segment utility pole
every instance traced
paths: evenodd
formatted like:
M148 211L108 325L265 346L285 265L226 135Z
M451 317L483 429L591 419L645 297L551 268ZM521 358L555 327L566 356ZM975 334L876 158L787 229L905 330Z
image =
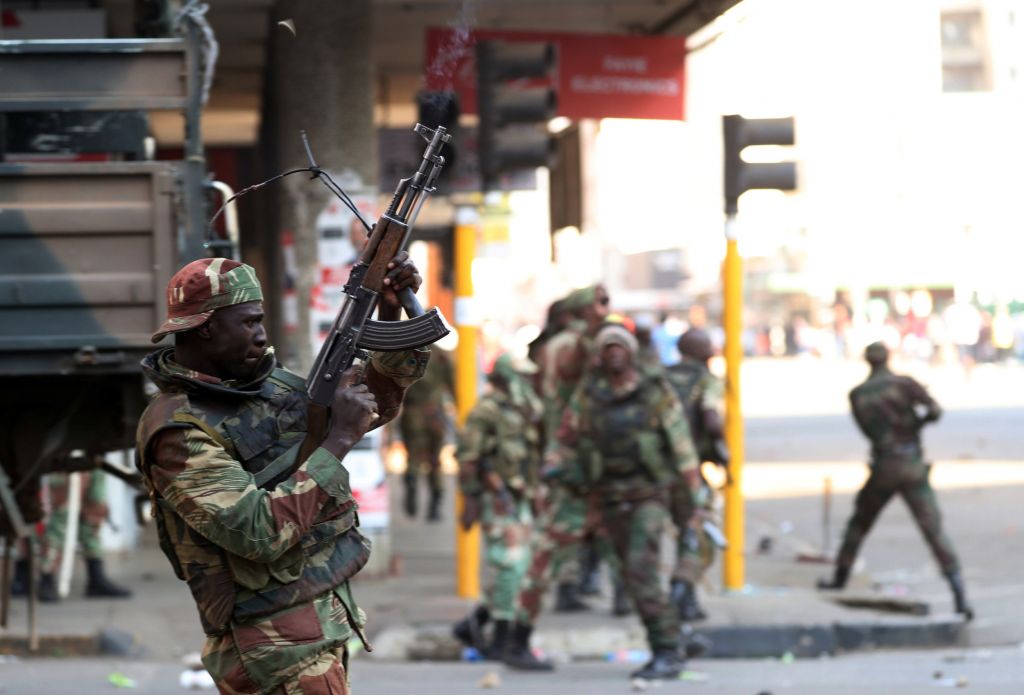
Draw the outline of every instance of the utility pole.
M738 200L746 190L759 189L796 190L796 166L794 162L748 163L742 159L741 153L746 146L794 144L794 118L762 119L747 119L737 115L723 116L725 220L726 254L723 270L725 353L726 366L725 421L726 442L730 452L729 478L725 488L724 529L728 544L723 554L723 585L728 590L737 591L743 588L745 581L744 550L744 500L742 488L744 456L743 423L741 407L740 370L743 353L743 266L738 247Z
M456 398L458 425L462 427L477 398L477 368L478 320L473 297L472 263L475 258L479 216L475 207L463 206L456 211L455 239L455 296L454 319L459 338L456 354ZM480 524L475 524L468 530L464 529L460 521L465 502L462 492L457 489L455 506L456 530L456 575L458 596L475 600L480 594L479 562L480 556Z

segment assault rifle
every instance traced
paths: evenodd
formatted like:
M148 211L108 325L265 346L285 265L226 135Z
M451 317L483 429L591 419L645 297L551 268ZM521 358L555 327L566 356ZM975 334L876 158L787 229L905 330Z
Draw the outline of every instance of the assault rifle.
M367 359L370 351L402 351L430 345L451 332L447 322L436 308L425 311L410 287L399 291L398 297L409 319L400 321L378 321L370 318L378 304L390 263L407 245L411 230L422 207L431 193L445 162L439 151L452 137L442 125L433 129L418 123L413 130L428 142L418 169L411 177L401 179L386 211L372 228L367 244L352 269L344 291L344 301L307 378L306 386L309 401L307 433L295 459L286 470L263 471L255 477L260 487L269 487L288 476L324 441L329 425L329 411L340 376L358 359ZM325 175L316 165L307 148L314 176Z

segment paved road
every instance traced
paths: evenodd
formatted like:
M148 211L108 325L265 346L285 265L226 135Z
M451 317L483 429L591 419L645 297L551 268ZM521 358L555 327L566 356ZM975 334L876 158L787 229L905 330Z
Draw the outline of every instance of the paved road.
M691 667L698 680L666 684L653 690L658 693L712 693L716 695L849 695L871 692L881 695L934 695L950 688L974 694L1013 695L1024 693L1024 651L1015 647L1006 649L884 653L846 656L831 659L785 662L778 660L694 662ZM582 663L563 666L552 675L510 673L502 667L485 664L433 663L380 663L358 658L353 665L353 695L475 695L481 692L480 681L493 671L500 680L496 693L528 693L532 695L619 695L633 691L627 676L635 666L624 664ZM110 674L118 671L133 680L136 688L119 692L136 692L151 695L180 695L187 692L177 684L182 667L169 663L92 660L38 660L13 663L0 662L0 695L109 695L119 691L107 682Z

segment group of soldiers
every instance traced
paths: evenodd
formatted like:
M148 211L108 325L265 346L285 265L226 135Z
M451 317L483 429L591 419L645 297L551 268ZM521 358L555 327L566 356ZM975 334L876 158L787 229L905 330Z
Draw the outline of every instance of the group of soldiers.
M348 644L365 638L366 615L357 605L348 581L368 560L371 544L359 533L356 506L343 460L365 433L396 418L410 386L423 378L432 355L430 349L376 352L339 375L319 447L303 454L310 408L304 380L279 364L263 328L262 287L251 267L226 258L197 260L181 269L168 284L167 320L153 335L154 344L173 334L174 346L157 348L142 364L157 390L137 427L136 461L150 496L160 545L177 577L189 584L206 637L202 660L221 693L348 693ZM553 666L530 651L530 639L546 590L562 566L577 560L580 541L593 536L645 626L653 658L632 675L644 679L675 679L683 666L680 623L701 617L694 590L708 563L706 517L709 493L700 473L701 461L729 462L722 443L721 386L707 368L711 347L706 333L692 329L678 340L683 362L666 370L648 358L634 333L609 318L609 297L602 285L575 291L558 304L529 364L502 355L490 372L491 388L470 415L458 441L459 481L466 499L461 524L482 523L495 576L485 604L456 626L456 635L512 668L544 672ZM857 499L832 579L823 588L843 587L860 544L882 507L897 493L906 498L950 583L957 611L971 618L957 558L941 526L920 443L920 428L939 417L939 408L918 383L888 371L885 346L868 347L872 376L850 394L855 419L872 444L872 473ZM398 321L401 291L418 289L423 278L403 251L388 266L377 318ZM669 587L662 586L658 571L660 536L670 517L678 529L678 562Z
M590 540L607 562L616 588L616 614L627 612L631 602L644 625L653 657L632 676L644 679L677 679L683 664L681 622L704 618L695 590L714 553L704 525L710 512L710 491L699 470L703 461L728 464L722 429L722 384L707 367L713 351L708 333L694 327L678 339L683 361L666 369L643 348L632 330L610 316L608 292L598 285L574 291L553 305L545 329L531 347L532 361L519 361L507 354L497 358L489 376L490 388L471 411L460 434L457 454L460 486L466 500L460 522L467 527L480 520L487 545L486 558L494 573L485 602L455 626L455 636L487 657L521 670L550 671L552 664L535 656L529 640L551 582L560 579L557 608L573 609L579 577L565 569L579 566L580 546ZM677 565L668 588L659 578L661 531L671 519L678 538Z
M708 642L681 625L707 618L697 599L697 588L723 540L713 524L713 492L701 472L703 462L729 467L723 431L723 383L708 368L714 351L708 332L692 327L677 339L681 362L665 367L625 324L609 314L609 294L599 285L575 291L551 306L546 327L530 349L531 362L500 356L489 375L490 389L470 413L458 440L459 482L466 501L460 522L467 528L480 520L487 545L486 557L494 575L485 601L454 627L455 636L484 655L516 669L540 671L554 668L530 649L530 637L549 585L558 577L556 611L584 608L578 595L593 573L580 570L580 546L607 560L615 589L613 614L623 615L634 606L644 625L653 658L631 676L645 680L677 678L687 655L701 652ZM944 531L921 444L920 429L939 418L941 409L920 383L889 370L887 346L878 342L865 349L871 376L849 394L854 419L871 444L870 476L857 496L832 577L817 584L823 590L844 589L863 540L884 506L896 494L906 501L951 588L955 612L973 618L955 551ZM667 592L659 583L659 542L669 519L676 532L676 562Z

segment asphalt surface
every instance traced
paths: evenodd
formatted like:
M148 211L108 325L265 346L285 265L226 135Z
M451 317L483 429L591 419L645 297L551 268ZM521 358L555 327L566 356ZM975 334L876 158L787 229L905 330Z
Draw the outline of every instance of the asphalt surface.
M953 650L876 653L815 660L743 660L691 662L686 681L656 684L646 689L658 693L713 693L717 695L857 695L868 692L883 695L935 695L945 690L988 695L1015 695L1024 693L1024 650L1016 647L991 650ZM501 666L481 663L381 663L358 657L351 666L354 695L414 694L421 695L474 695L484 690L535 695L618 695L638 691L628 677L635 663L578 663L563 665L551 674L528 674L511 672ZM136 692L148 695L181 695L190 691L178 685L182 666L163 662L96 660L28 660L0 662L0 695L111 695L118 692ZM115 687L109 680L113 674L125 685L130 681L132 687ZM494 685L485 689L482 683L485 679Z

